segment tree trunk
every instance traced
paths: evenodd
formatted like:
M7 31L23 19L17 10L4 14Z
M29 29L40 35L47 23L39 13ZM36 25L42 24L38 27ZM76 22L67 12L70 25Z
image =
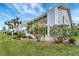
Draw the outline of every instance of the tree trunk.
M37 38L37 42L40 42L40 38L39 37L35 37Z
M12 37L14 34L14 32L12 32Z

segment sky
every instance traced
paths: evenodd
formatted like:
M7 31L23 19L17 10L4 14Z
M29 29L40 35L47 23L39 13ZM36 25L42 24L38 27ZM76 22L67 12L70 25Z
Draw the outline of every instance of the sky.
M3 29L1 28L5 26L4 22L15 18L18 17L21 19L19 20L25 21L29 21L35 18L40 15L44 12L45 12L49 9L54 7L58 4L54 3L0 3L0 29ZM74 23L79 23L79 3L66 3L68 4L63 4L71 10L71 14L72 20Z

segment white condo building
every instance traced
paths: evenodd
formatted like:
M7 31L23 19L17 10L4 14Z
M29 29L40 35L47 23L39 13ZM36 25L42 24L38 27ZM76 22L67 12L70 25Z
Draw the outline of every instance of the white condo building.
M70 9L65 6L63 5L65 4L60 4L54 7L55 8L50 9L45 13L44 13L38 17L33 20L38 20L38 21L42 20L42 22L46 23L48 25L47 32L47 37L50 37L50 27L54 25L63 25L61 24L69 25L71 27L72 22Z

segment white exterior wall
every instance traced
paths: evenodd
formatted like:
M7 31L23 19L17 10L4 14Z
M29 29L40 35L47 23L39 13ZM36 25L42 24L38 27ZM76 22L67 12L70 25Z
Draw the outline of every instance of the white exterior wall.
M59 9L59 11L58 15L59 13L58 22L60 25L63 24L63 20L64 22L64 24L69 25L70 25L70 20L69 16L68 11L63 9ZM63 19L64 16L64 20Z
M63 9L58 9L57 7L54 9L50 10L47 14L47 24L50 26L57 25L59 25L63 24L63 16L64 18L64 24L69 25L71 25L70 22L69 14L67 10Z
M51 10L47 13L47 23L49 26L53 26L55 23L55 10L53 9Z

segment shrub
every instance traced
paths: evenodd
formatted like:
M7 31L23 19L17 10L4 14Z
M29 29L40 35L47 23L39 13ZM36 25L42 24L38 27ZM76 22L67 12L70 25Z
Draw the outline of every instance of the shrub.
M23 33L21 37L24 38L26 38L26 35Z
M16 38L20 39L21 38L26 38L25 34L23 33L17 33L16 36Z
M76 40L72 38L70 38L69 41L70 44L75 44L75 42Z
M17 35L18 33L19 32L15 32L14 35Z
M7 32L6 31L7 35L12 35L12 33L11 32Z
M58 37L55 41L57 43L62 43L63 42L63 38L62 37Z
M19 39L20 41L21 35L19 32L17 35L16 33L16 39Z
M16 36L14 36L13 39L16 39Z

